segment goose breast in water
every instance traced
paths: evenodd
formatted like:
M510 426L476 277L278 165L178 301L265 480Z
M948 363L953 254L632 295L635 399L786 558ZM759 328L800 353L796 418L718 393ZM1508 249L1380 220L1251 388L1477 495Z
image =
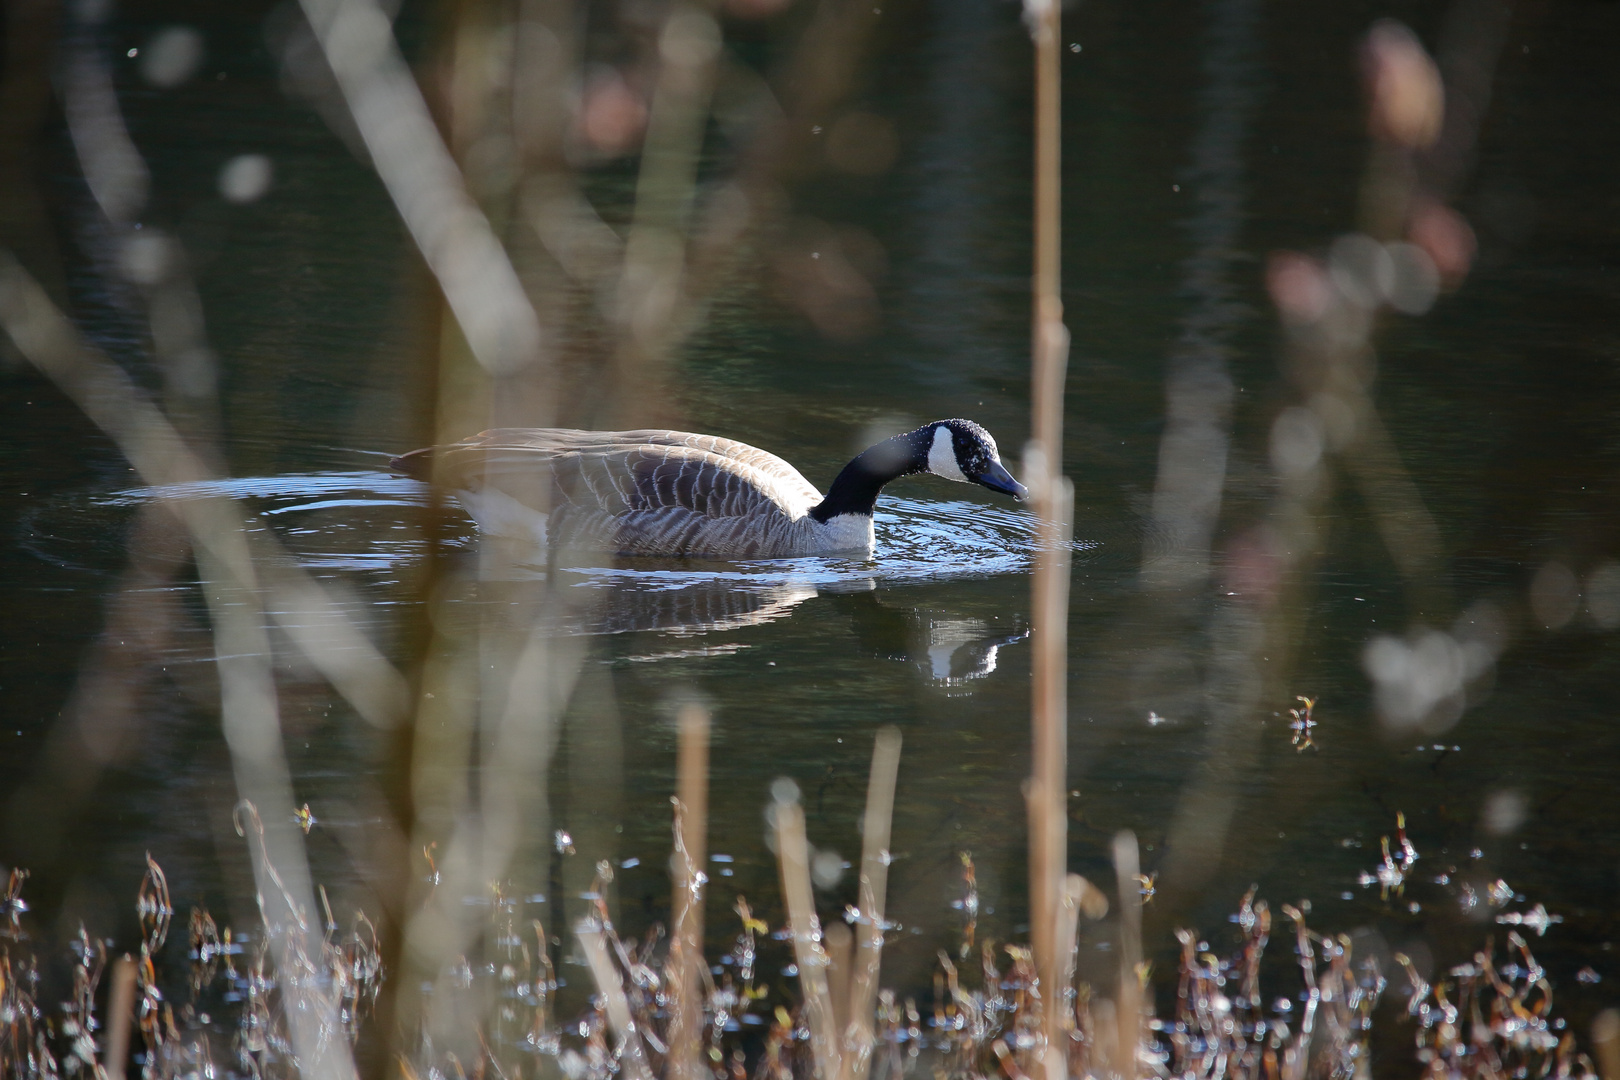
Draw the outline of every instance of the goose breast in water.
M493 429L451 445L414 451L390 461L396 472L449 486L484 533L522 537L552 549L581 549L647 556L696 556L736 559L788 557L835 553L870 554L874 548L873 508L882 486L901 476L924 473L977 484L1022 500L1028 493L1001 464L995 441L985 429L970 420L948 418L872 445L842 469L824 496L785 460L760 449L722 437L667 430L589 431L566 429Z

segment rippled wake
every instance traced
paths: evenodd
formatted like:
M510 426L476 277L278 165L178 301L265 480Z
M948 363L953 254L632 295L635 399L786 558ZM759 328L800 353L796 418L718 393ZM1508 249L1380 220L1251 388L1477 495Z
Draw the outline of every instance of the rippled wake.
M872 559L821 557L734 562L687 559L603 559L600 564L563 564L552 568L561 583L599 594L604 604L574 628L594 632L660 628L696 632L769 621L818 593L863 591L887 585L988 577L1028 571L1035 551L1037 519L1025 509L961 501L925 501L886 496L879 499L875 521L877 548ZM244 502L256 528L270 528L312 571L393 573L430 557L429 546L416 528L416 511L431 500L427 484L381 473L358 471L292 474L62 496L40 502L24 520L22 542L38 556L60 566L112 571L124 562L121 524L134 507L159 499L233 498ZM478 537L471 524L448 540L449 547L475 551ZM521 577L547 574L543 551L516 573ZM1100 541L1076 542L1076 553L1100 549Z
M408 511L427 504L430 489L418 481L370 472L323 472L232 479L161 487L146 487L52 500L29 517L41 555L49 555L50 540L60 540L67 549L84 547L91 533L117 548L103 528L106 513L159 499L235 498L291 539L311 566L338 569L376 568L422 557L426 547L418 537L389 534L407 532ZM731 580L765 584L793 582L821 585L864 581L897 582L1017 573L1030 567L1037 521L1029 511L965 501L928 501L882 496L875 517L877 551L871 559L819 557L741 562L682 560L681 564L590 566L569 566L569 571L601 580L640 579L648 581ZM1099 543L1077 541L1076 551L1093 550ZM456 542L471 545L475 535L470 531ZM70 518L78 511L87 515L76 524ZM366 550L354 548L358 539L366 540Z

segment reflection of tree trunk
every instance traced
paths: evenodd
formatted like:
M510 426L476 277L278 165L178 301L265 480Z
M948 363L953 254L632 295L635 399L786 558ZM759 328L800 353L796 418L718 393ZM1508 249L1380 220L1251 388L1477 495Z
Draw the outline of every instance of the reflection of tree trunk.
M1142 582L1155 590L1198 587L1208 577L1210 540L1219 514L1225 474L1233 385L1226 363L1227 343L1246 311L1237 300L1232 275L1244 218L1247 190L1243 151L1256 96L1255 43L1258 4L1253 0L1225 0L1212 6L1203 70L1208 81L1199 96L1202 124L1194 142L1188 187L1197 209L1186 225L1197 247L1184 263L1184 292L1193 297L1193 308L1182 317L1180 338L1170 361L1166 390L1168 419L1161 442L1157 483L1152 506L1153 519L1168 541L1168 550L1143 565Z
M1436 56L1445 85L1445 117L1439 140L1420 158L1419 169L1424 186L1436 197L1448 201L1454 197L1460 184L1471 174L1476 159L1479 136L1491 99L1496 69L1513 15L1513 6L1493 0L1456 0L1447 13Z
M1194 303L1180 321L1180 337L1168 364L1165 423L1151 514L1166 543L1163 552L1144 559L1141 576L1144 587L1174 608L1202 593L1211 571L1211 543L1221 510L1234 390L1227 363L1229 341L1246 313L1232 277L1244 223L1247 188L1244 148L1258 92L1255 68L1259 6L1254 0L1221 0L1210 7L1203 66L1206 82L1199 95L1201 125L1195 138L1187 192L1197 207L1186 225L1196 247L1183 263L1184 289ZM1182 708L1205 715L1210 735L1203 768L1195 774L1178 807L1164 867L1170 907L1218 867L1238 798L1233 778L1249 771L1255 749L1255 725L1249 722L1264 697L1265 675L1256 658L1268 640L1267 621L1244 600L1222 600L1207 626L1210 653L1201 665L1192 656L1159 656L1154 662L1160 669L1183 671L1193 679L1182 695ZM1144 692L1178 696L1143 669L1135 680Z
M919 51L927 115L909 165L901 174L910 240L916 247L900 301L905 336L914 339L929 360L917 377L920 384L957 397L968 394L984 358L968 365L936 362L938 356L959 357L990 339L1005 311L1009 273L1019 273L1018 263L997 260L997 246L984 232L998 222L1020 219L1027 210L1003 205L1000 177L1021 174L1027 167L1018 157L1023 152L1007 120L1016 107L1001 79L1007 66L997 54L1007 21L995 6L963 0L941 0L929 6L929 40Z

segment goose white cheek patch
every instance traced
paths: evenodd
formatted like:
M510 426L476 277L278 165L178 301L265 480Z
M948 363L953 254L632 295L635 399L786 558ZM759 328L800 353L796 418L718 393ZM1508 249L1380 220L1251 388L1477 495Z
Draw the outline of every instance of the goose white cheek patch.
M951 431L942 425L935 428L928 458L928 468L931 473L949 479L966 483L968 479L962 472L957 462Z

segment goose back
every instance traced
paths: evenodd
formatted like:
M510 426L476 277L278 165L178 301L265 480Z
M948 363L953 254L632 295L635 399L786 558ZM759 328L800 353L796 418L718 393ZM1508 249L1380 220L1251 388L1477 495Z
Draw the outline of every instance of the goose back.
M790 463L748 444L715 436L666 430L588 431L569 429L494 429L452 445L397 458L395 468L427 480L426 472L453 489L484 532L527 534L552 549L589 549L635 555L702 555L741 558L807 554L825 547L806 515L822 496Z

